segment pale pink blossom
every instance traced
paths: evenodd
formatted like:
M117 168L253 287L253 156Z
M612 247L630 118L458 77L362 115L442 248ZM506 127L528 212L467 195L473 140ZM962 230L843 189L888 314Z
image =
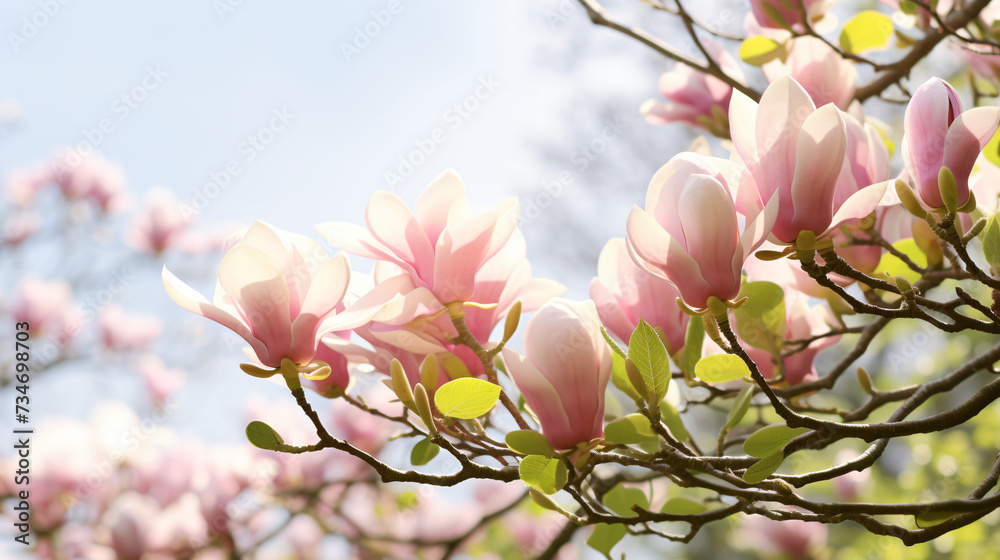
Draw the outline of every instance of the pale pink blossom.
M769 82L773 82L785 75L791 76L806 90L817 107L833 102L841 110L847 110L854 96L857 73L854 63L843 58L822 40L808 35L794 39L791 43L790 53L785 61L776 59L763 65L762 69Z
M957 92L946 82L937 78L931 78L915 91L905 111L902 151L906 174L923 203L930 208L940 208L944 206L938 186L938 177L941 167L949 167L957 182L958 206L963 206L969 199L969 178L979 153L995 133L1000 122L1000 107L977 107L964 112Z
M815 554L826 542L828 535L827 526L821 523L796 520L774 520L761 516L754 515L745 517L739 528L734 534L734 545L741 550L752 549L760 552L769 557L780 557L792 560L807 560L815 558Z
M6 218L3 225L3 243L11 247L18 246L37 232L41 226L41 217L37 212L31 211L20 211Z
M19 169L12 171L7 179L7 188L8 196L18 205L23 207L32 206L39 192L53 180L52 172L45 166L32 167Z
M997 212L1000 208L1000 167L991 161L984 155L980 153L969 179L970 190L975 194L977 205L989 214Z
M665 73L660 77L658 86L661 94L668 102L662 103L652 99L648 100L641 106L640 111L647 121L653 124L664 124L679 122L705 129L717 136L728 137L728 111L733 88L717 77L695 70L684 64L677 63L672 70ZM703 39L703 44L724 73L740 83L745 83L745 76L735 60L726 50L710 39Z
M55 157L51 164L52 178L60 188L65 198L69 200L88 199L92 201L105 213L115 213L124 210L128 205L128 195L125 189L125 179L120 167L95 154L84 157L72 151L68 151Z
M159 337L163 329L162 321L158 317L149 315L127 314L118 304L111 304L101 312L98 323L101 340L105 348L117 352L122 352L142 349L146 347Z
M876 208L885 193L887 183L880 183L862 188L841 202L836 201L837 188L848 147L848 137L843 113L830 103L817 109L806 90L790 76L783 76L769 86L758 104L739 92L735 93L730 109L731 132L736 151L753 178L762 201L778 200L778 210L772 233L772 241L793 244L801 231L811 231L819 238L841 224L866 216Z
M244 234L235 236L227 249L220 265L215 301L211 303L164 268L162 273L164 285L169 296L184 309L211 319L231 329L249 343L258 360L266 366L276 368L284 357L300 364L310 363L314 358L322 336L330 332L349 329L364 324L379 310L375 306L337 314L333 312L343 299L350 279L350 268L344 254L329 257L319 244L307 237L282 231L258 220Z
M173 394L184 385L186 378L185 372L179 369L169 368L157 357L153 355L146 355L139 362L138 369L152 402L158 407L162 407Z
M634 205L626 225L628 250L635 264L645 271L667 280L677 287L685 303L695 307L705 307L712 296L724 301L734 299L739 292L744 262L766 237L777 210L777 200L761 211L759 198L745 196L744 189L735 192L734 186L742 182L740 170L727 161L686 152L674 157L654 175L647 192L645 210ZM748 216L742 223L737 217L737 203Z
M507 243L516 226L518 214L516 198L505 199L496 209L477 214L470 211L461 179L454 171L448 170L436 178L418 198L414 212L410 211L399 197L386 191L378 191L372 196L365 213L366 228L344 223L329 223L318 226L319 230L332 245L350 253L395 264L410 276L415 286L428 289L441 303L473 301L477 276L486 263Z
M610 350L599 331L600 323L596 308L591 301L578 302L557 298L547 303L530 318L524 333L524 356L506 347L502 352L507 370L529 405L539 419L543 433L554 448L564 450L603 436L604 404L605 390L611 373L612 361Z
M147 193L144 208L133 220L127 239L128 244L138 251L158 254L173 246L185 232L188 222L181 209L180 204L173 192L163 187L155 187Z
M670 352L678 352L683 345L689 317L675 302L681 294L674 285L659 276L651 274L637 267L629 255L625 239L613 238L605 246L600 255L598 263L598 276L591 281L590 296L596 305L598 313L604 326L622 341L629 340L640 319L644 320L653 327L660 327L666 335Z
M60 280L44 281L31 276L23 279L19 285L17 295L12 305L12 318L16 323L27 322L31 332L53 337L61 341L69 340L78 333L82 320L80 310L73 304L71 287L67 282Z

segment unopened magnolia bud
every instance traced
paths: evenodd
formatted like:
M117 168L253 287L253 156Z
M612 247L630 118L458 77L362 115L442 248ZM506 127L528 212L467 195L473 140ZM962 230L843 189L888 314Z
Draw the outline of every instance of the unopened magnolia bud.
M949 213L953 214L957 213L958 207L958 189L956 180L951 170L946 166L942 166L938 174L938 186L940 195L945 207Z
M920 204L910 186L904 180L895 179L895 188L897 195L905 209L913 215L921 219L925 219L928 213Z
M649 398L649 394L647 388L646 383L641 373L632 361L626 358L625 361L625 366L627 375L633 387L642 399L648 402Z
M464 377L470 377L471 375L465 363L457 356L453 354L445 354L441 359L441 365L451 381L452 380Z
M522 305L521 301L517 300L512 306L506 317L503 338L503 342L507 342L515 333L518 327L521 313Z
M905 295L913 290L913 287L909 280L903 276L894 276L893 278L894 282L901 293Z
M864 391L870 395L874 395L875 391L873 387L873 383L871 378L867 371L863 368L859 367L857 371L857 375L859 383Z
M428 395L422 384L417 384L414 392L416 410L422 421L424 423L431 435L436 435L437 431L431 411Z
M421 382L425 387L436 388L438 385L438 380L439 370L437 358L434 354L428 354L422 362L420 370Z
M390 365L390 369L392 384L392 389L403 405L412 410L416 411L413 392L410 387L409 381L401 364L397 359L393 359Z

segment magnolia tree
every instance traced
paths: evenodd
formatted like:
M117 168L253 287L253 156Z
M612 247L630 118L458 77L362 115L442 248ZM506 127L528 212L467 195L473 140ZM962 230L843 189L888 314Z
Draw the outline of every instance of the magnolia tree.
M999 108L990 105L1000 72L997 7L984 0L928 3L909 0L835 18L832 2L750 1L741 35L702 21L679 0L648 4L686 30L690 51L622 22L592 0L579 0L594 23L619 31L677 62L659 81L664 101L648 100L640 110L652 124L695 127L722 139L670 157L650 180L644 203L619 219L626 236L607 241L587 301L565 299L561 283L532 276L514 198L477 211L469 206L459 174L445 170L409 206L394 194L376 191L358 223L319 223L316 237L288 232L259 220L223 243L189 232L180 204L155 190L129 230L126 247L155 257L167 295L182 308L221 324L246 347L247 362L226 364L228 383L262 383L234 372L282 384L290 393L285 402L248 402L247 446L208 446L161 429L148 445L109 449L100 428L169 411L181 375L150 356L126 368L143 373L152 399L144 412L113 403L97 410L91 426L69 420L40 427L32 491L34 552L44 558L195 558L356 556L362 558L571 558L583 543L609 558L640 547L695 555L725 546L794 558L873 558L933 540L919 555L987 553L1000 506L1000 379L1000 333ZM22 368L20 357L3 366L10 392L69 357L78 316L67 281L26 278L5 311L24 331L52 341L53 354ZM42 185L57 184L68 207L91 198L101 215L117 208L121 177L93 157L68 168L25 169L10 179L14 201L27 209ZM102 306L100 338L111 356L141 349L159 336L162 325ZM4 251L14 253L38 234L39 215L21 209L7 217ZM184 283L199 274L191 259L221 247L217 286L210 299ZM933 70L941 52L963 62L950 77L911 85L909 75ZM8 485L6 513L18 522L18 486ZM336 553L323 544L333 534L342 546ZM966 110L955 84L972 97Z

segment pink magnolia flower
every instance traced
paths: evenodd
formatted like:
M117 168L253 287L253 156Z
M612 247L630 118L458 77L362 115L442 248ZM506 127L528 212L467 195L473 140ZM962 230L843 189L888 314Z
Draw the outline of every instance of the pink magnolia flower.
M186 375L183 370L169 368L158 358L153 355L147 355L140 360L138 370L144 382L147 392L155 406L162 407L173 393L183 386L186 380Z
M448 381L445 360L459 358L474 376L484 375L482 363L471 349L453 342L458 333L442 303L427 289L416 285L410 276L394 264L382 261L376 264L372 279L374 286L366 297L373 297L380 290L388 304L372 323L353 331L368 343L374 351L328 339L335 348L359 361L366 362L382 373L389 374L389 365L394 357L400 361L413 384L419 382L419 365L427 354L436 354L441 369L439 379L441 383ZM463 307L465 323L473 337L486 345L495 328L506 316L516 301L522 301L522 312L536 311L547 301L563 294L567 288L551 280L532 277L523 235L515 229L509 240L479 271L475 278L472 299L484 307L468 306Z
M68 151L54 159L51 165L53 179L61 189L63 196L69 200L89 199L96 203L104 213L115 213L124 210L128 205L128 196L125 190L125 178L120 168L99 155L95 154L84 157L72 151Z
M866 216L876 208L885 193L887 182L868 186L852 194L838 204L836 193L848 146L848 137L843 113L830 103L817 110L809 95L796 80L789 76L783 76L766 88L759 105L737 91L730 106L731 130L735 149L753 178L762 201L778 200L778 211L772 232L773 241L788 244L794 243L801 231L812 231L819 238L841 224Z
M163 187L155 187L147 193L145 207L133 220L127 239L128 244L137 251L155 253L161 253L176 243L187 227L188 222L181 210L180 204L173 192Z
M1000 120L1000 107L977 107L964 112L956 91L946 82L937 78L932 78L923 84L913 95L905 111L902 151L906 172L924 204L931 208L939 208L944 206L939 190L938 175L941 167L948 167L954 175L958 189L958 207L964 205L969 199L969 177L977 157L996 131Z
M385 191L375 192L367 207L365 218L367 229L344 223L329 223L318 226L319 231L332 245L350 253L395 264L411 277L415 286L426 288L442 303L473 301L477 275L487 262L506 244L516 227L518 212L517 199L506 199L494 210L478 214L470 212L461 178L450 169L437 177L418 198L413 214L397 196Z
M301 364L313 362L321 336L330 332L349 329L366 323L377 311L377 307L362 307L340 314L333 313L346 293L351 270L344 254L329 257L319 244L307 237L282 231L257 220L244 234L232 238L220 265L215 300L211 303L164 268L162 274L166 292L182 308L215 321L232 330L249 343L258 360L267 367L277 368L284 357Z
M3 243L9 246L18 246L38 231L41 226L41 217L37 212L31 211L20 211L6 218L3 224Z
M648 100L641 106L640 111L647 121L653 124L664 124L680 122L705 129L718 137L728 137L728 111L733 88L718 78L692 69L687 65L676 63L673 69L663 74L659 80L659 89L662 96L668 100L664 104L652 99ZM745 83L745 78L741 69L732 56L716 42L706 39L702 43L717 62L724 73L741 83Z
M53 180L51 170L44 166L18 169L10 173L7 179L7 189L9 197L17 204L24 207L32 205L40 191Z
M103 345L110 350L118 352L135 350L144 348L160 336L163 327L162 322L158 317L146 315L126 314L118 304L111 304L100 313L99 324L100 335Z
M785 306L787 327L784 336L785 340L800 340L828 332L836 322L830 310L823 304L809 306L808 297L798 292L786 292ZM833 345L840 340L839 336L821 338L809 344L801 351L783 358L784 377L787 384L791 386L818 379L814 364L815 358L820 351ZM772 353L762 349L747 345L746 350L766 378L771 379L775 374L775 365Z
M524 356L506 347L502 352L507 370L529 405L539 419L543 433L555 449L570 449L577 445L603 436L604 404L605 390L611 373L612 361L610 351L599 330L600 323L595 305L591 301L577 302L557 298L547 303L529 320L524 333Z
M647 192L645 211L634 205L627 222L627 247L633 260L638 267L675 285L688 306L705 307L712 296L724 301L734 299L739 291L744 262L766 237L777 209L776 201L761 211L759 199L747 198L743 189L734 193L731 187L739 182L740 172L731 162L690 153L683 153L674 157L654 175ZM748 216L741 227L734 198Z
M80 328L83 319L79 310L73 303L71 286L63 280L42 281L30 276L21 281L18 290L18 294L12 306L12 317L15 322L27 322L31 332L54 337L62 341L72 338Z
M754 549L770 557L780 557L792 560L807 560L815 558L815 554L826 542L828 535L827 525L799 520L773 520L760 516L754 515L745 517L741 526L734 534L734 540L739 549Z
M751 9L756 20L762 27L779 28L787 27L783 23L795 27L801 27L803 23L799 7L804 3L807 13L811 19L817 18L825 7L822 0L750 0ZM776 18L771 18L771 10L777 14ZM779 18L784 21L775 21Z
M854 63L843 58L822 40L809 36L803 36L792 41L791 51L786 61L777 59L764 65L762 69L769 82L774 82L783 76L788 75L795 79L808 93L817 107L833 102L841 110L847 110L854 96L857 73Z
M598 263L598 276L591 281L590 296L596 305L598 313L604 326L622 341L628 341L641 318L654 327L661 327L667 336L670 352L677 352L683 346L689 317L675 303L680 294L676 287L668 281L656 275L650 274L636 266L629 255L625 239L615 237L607 243L601 253Z

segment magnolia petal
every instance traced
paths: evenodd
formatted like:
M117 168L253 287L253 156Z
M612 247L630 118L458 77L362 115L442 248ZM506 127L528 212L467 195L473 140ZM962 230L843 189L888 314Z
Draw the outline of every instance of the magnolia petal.
M818 234L826 230L833 213L833 202L847 147L846 125L840 111L832 104L828 104L813 113L805 120L799 133L796 148L794 177L791 187L792 212L787 212L791 217L792 230L810 230ZM795 239L782 239L788 243Z
M457 201L466 199L464 185L457 172L452 169L448 169L436 177L420 195L417 200L415 208L415 215L427 236L431 246L435 245L441 233L448 224L448 214Z
M561 403L560 393L535 365L515 351L505 347L501 352L508 374L538 417L547 436L551 434L568 433L572 430L571 423Z
M848 198L833 216L829 230L835 228L850 221L863 218L875 210L879 205L893 181L884 181L864 188Z
M969 176L980 153L996 132L1000 119L1000 108L994 107L977 107L964 112L955 119L948 131L944 147L943 165L951 170L958 181L960 189L959 207L968 199L962 196L961 187L968 184L966 180Z
M164 266L161 273L163 283L166 293L174 302L187 311L200 315L218 323L231 330L251 345L258 358L267 358L267 352L262 343L254 338L247 326L242 323L239 318L212 304L203 296L178 278Z
M263 360L266 366L279 367L280 359L288 356L281 355L291 346L291 326L289 292L283 273L270 261L267 255L258 249L242 243L231 249L223 258L219 268L219 282L225 291L232 296L237 308L248 325L254 337L260 340L268 350L268 360Z

